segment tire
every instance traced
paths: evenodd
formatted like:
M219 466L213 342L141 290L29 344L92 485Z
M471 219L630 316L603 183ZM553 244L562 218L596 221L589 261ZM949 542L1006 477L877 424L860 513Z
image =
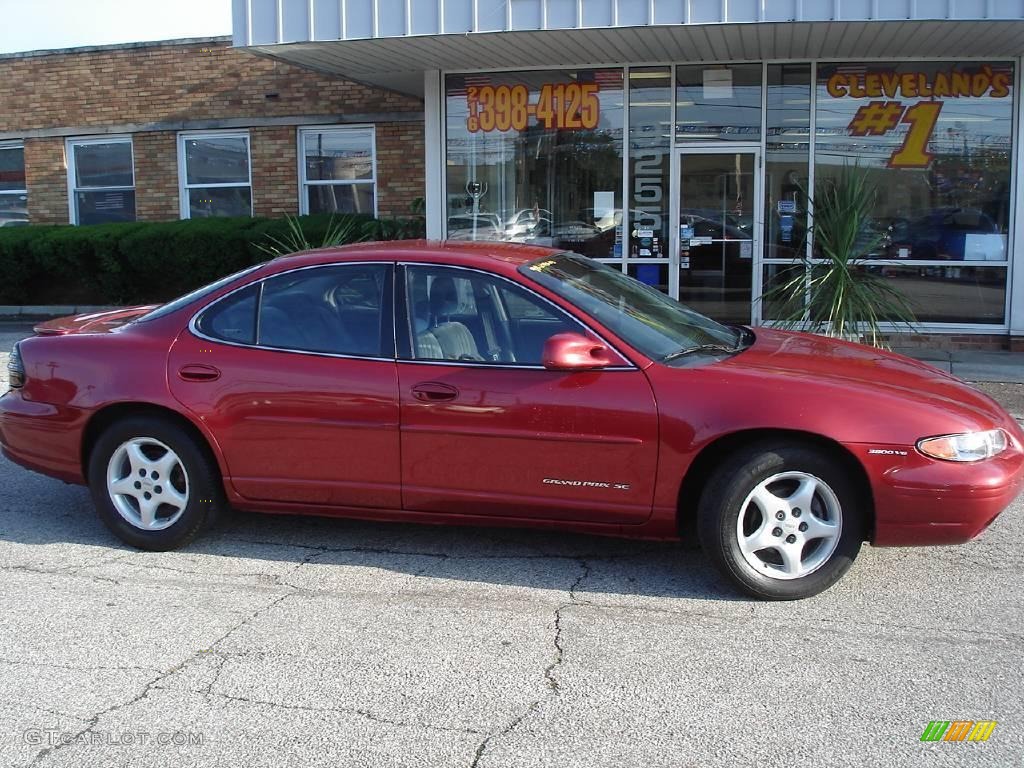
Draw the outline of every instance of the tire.
M134 416L115 422L102 433L91 451L88 469L89 486L99 518L122 541L136 548L152 551L168 551L184 546L203 530L213 525L227 507L218 469L206 446L201 444L185 429L168 419L151 416Z
M791 442L762 442L736 452L715 468L699 500L697 517L698 533L704 551L722 574L739 590L749 596L767 600L792 600L813 596L832 586L851 567L863 540L867 516L860 497L844 466L819 448Z

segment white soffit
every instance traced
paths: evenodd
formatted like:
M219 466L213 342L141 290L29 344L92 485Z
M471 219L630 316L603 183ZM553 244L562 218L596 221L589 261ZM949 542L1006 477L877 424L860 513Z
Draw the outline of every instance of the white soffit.
M414 93L421 92L423 70L462 70L625 63L839 58L976 57L1010 57L1024 54L1024 0L233 0L235 44L296 64Z

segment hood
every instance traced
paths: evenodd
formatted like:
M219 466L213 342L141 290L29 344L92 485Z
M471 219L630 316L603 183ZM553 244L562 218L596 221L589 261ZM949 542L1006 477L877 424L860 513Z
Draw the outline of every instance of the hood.
M89 333L107 333L155 309L157 305L130 307L101 312L59 318L42 323L34 327L34 331L37 335L48 336Z
M756 341L750 348L720 364L720 370L734 370L782 381L808 391L826 387L836 393L838 402L844 401L843 393L862 402L865 397L880 406L883 402L913 404L981 424L1008 425L1019 434L1016 423L995 401L957 378L928 364L901 355L867 346L812 334L756 328Z

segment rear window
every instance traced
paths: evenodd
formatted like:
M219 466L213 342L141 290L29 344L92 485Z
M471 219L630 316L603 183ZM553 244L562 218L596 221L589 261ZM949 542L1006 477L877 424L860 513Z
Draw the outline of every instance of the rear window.
M228 285L237 279L254 272L267 262L263 262L227 276L167 303L136 319L136 323L151 321L172 313L215 292Z

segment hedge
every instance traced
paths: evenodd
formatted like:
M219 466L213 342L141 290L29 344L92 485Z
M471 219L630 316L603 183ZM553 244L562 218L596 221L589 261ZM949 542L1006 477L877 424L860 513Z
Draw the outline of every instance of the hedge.
M130 223L77 226L35 225L0 229L0 305L124 305L162 302L190 291L217 278L270 258L258 246L271 244L271 239L287 240L289 228L287 219L245 218L198 219L169 222ZM308 242L319 245L330 227L351 219L355 240L384 240L423 236L422 219L376 219L360 216L313 215L298 218Z

